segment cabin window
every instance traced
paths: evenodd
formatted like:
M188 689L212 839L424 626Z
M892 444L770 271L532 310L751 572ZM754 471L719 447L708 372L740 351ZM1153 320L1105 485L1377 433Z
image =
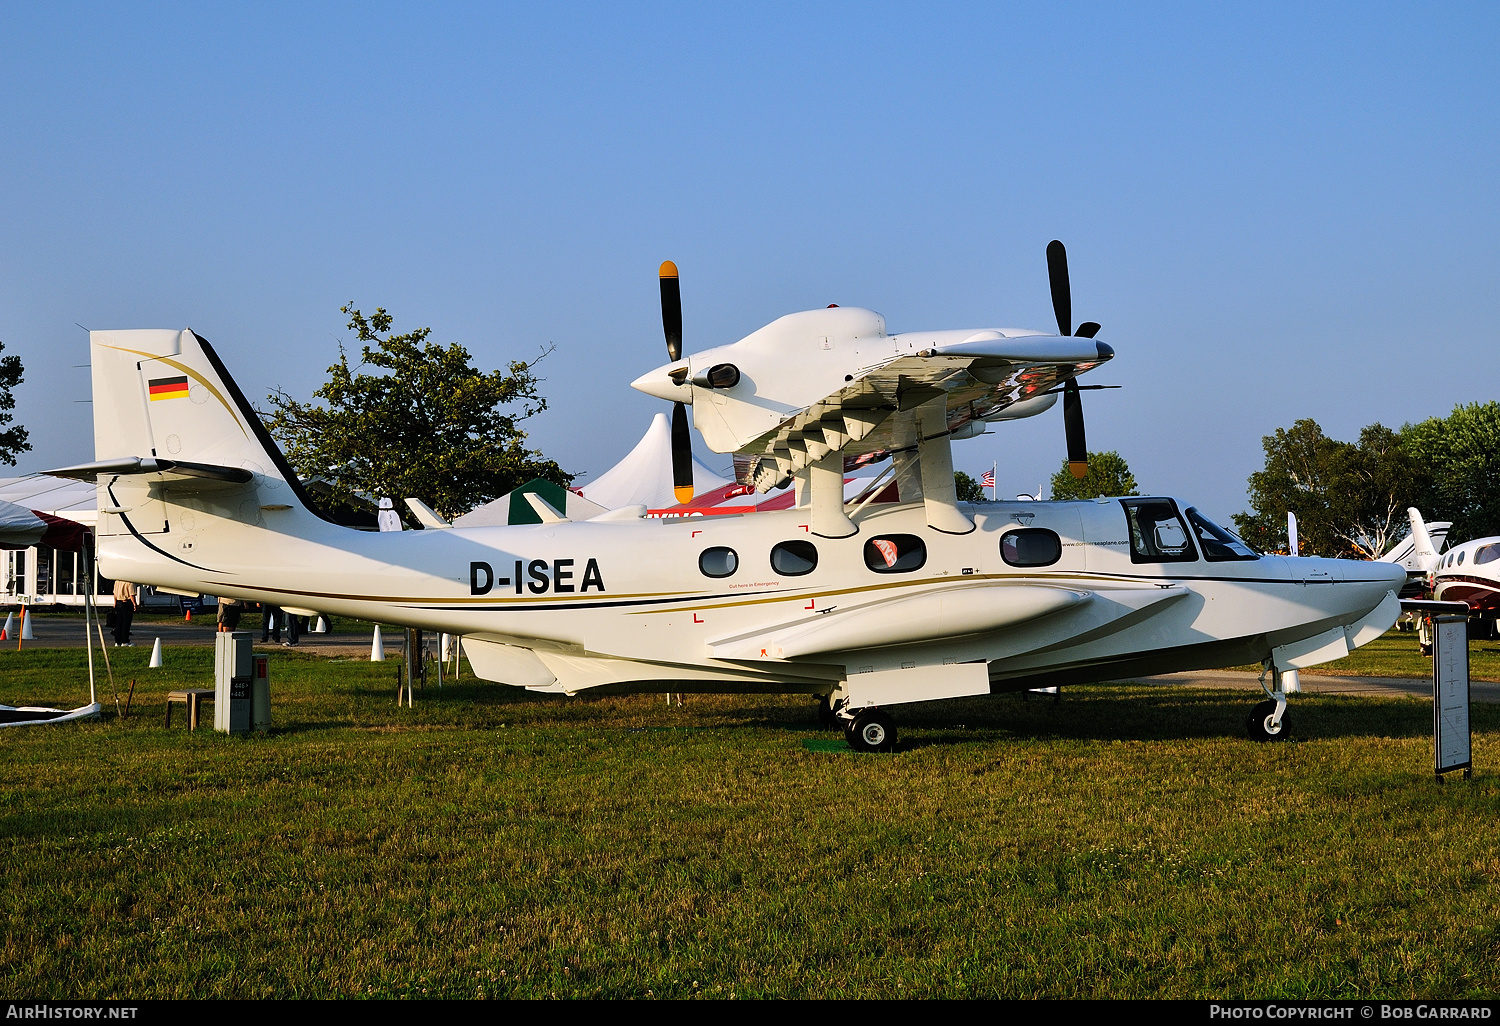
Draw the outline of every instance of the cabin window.
M1196 533L1197 539L1206 559L1210 561L1254 560L1259 558L1258 554L1231 532L1210 521L1194 508L1188 508L1186 516Z
M706 549L702 552L699 559L700 572L711 578L721 578L730 576L735 573L738 567L737 553L731 548L719 546Z
M1126 513L1131 546L1132 563L1148 563L1194 561L1198 559L1185 525L1176 510L1175 503L1169 499L1127 499L1121 501Z
M1485 564L1500 559L1500 544L1489 544L1476 549L1475 564Z
M818 557L816 547L810 542L797 540L780 543L771 551L771 565L776 572L784 576L801 576L812 572L817 567Z
M864 546L864 558L868 569L878 573L900 573L918 570L925 564L926 556L925 544L918 536L899 534L870 539Z
M1060 560L1062 549L1060 537L1053 531L1041 528L1023 528L1006 532L1000 539L1000 550L1003 560L1010 565L1020 567L1036 567L1050 565Z
M1465 561L1466 551L1461 550L1457 555L1457 559L1456 561L1458 565L1462 565Z

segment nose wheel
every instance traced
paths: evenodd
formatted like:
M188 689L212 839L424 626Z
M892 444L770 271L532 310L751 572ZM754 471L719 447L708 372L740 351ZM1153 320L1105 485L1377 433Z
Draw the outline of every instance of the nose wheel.
M1288 737L1287 718L1284 707L1278 719L1277 712L1278 701L1267 700L1256 705L1249 717L1247 723L1248 732L1251 739L1258 742L1281 741Z
M890 752L894 750L897 738L895 723L887 713L877 708L868 708L857 713L845 726L845 737L851 748L858 752Z

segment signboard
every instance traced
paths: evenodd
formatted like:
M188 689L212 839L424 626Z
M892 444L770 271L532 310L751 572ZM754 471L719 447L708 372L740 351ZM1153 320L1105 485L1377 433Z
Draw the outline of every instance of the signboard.
M1434 647L1433 709L1434 713L1434 768L1439 780L1445 772L1464 769L1466 779L1472 775L1467 616L1441 615L1433 617Z

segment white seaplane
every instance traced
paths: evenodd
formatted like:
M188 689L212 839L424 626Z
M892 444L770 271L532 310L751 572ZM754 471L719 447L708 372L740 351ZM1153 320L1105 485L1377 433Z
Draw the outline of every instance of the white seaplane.
M763 492L795 481L798 504L789 510L708 518L646 519L644 507L566 512L527 492L540 524L452 528L428 510L424 530L370 534L324 520L212 347L190 329L91 332L96 462L50 472L98 482L100 569L109 577L278 605L294 614L332 613L460 635L475 672L485 679L544 692L631 691L779 692L815 695L858 751L891 750L897 738L889 708L907 703L1260 662L1273 682L1248 724L1260 741L1287 736L1282 672L1334 659L1382 634L1397 618L1405 570L1397 564L1259 555L1189 504L1167 497L961 505L956 498L950 445L993 422L1040 414L1062 395L1069 458L1078 474L1087 466L1078 376L1113 357L1091 321L1073 329L1065 250L1055 241L1047 251L1058 334L1004 328L891 333L875 311L839 307L787 315L735 343L683 358L677 268L664 263L660 283L670 363L634 383L673 402L679 486L692 482L686 410L712 450L734 453L741 479ZM844 502L844 469L889 455L901 502Z

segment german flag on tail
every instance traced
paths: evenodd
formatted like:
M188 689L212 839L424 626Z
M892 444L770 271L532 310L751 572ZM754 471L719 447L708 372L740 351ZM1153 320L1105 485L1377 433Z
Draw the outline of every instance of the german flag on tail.
M148 384L151 401L188 397L189 393L188 377L184 376L156 379L149 379Z

